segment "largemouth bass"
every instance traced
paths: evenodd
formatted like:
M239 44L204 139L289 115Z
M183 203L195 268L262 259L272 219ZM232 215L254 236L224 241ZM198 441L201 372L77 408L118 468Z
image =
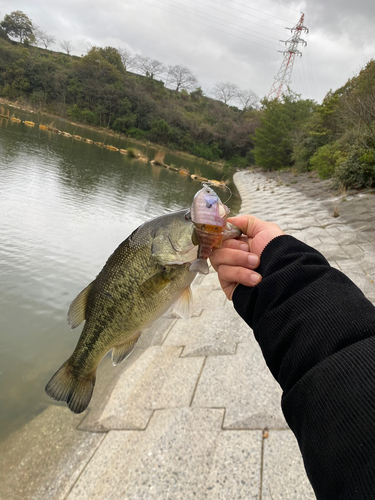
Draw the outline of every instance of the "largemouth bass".
M227 219L229 212L228 207L223 204L215 191L207 184L203 184L203 188L196 193L190 211L190 218L195 226L195 230L193 234L193 241L199 245L197 260L193 262L190 268L191 271L197 271L207 275L209 271L207 260L213 248L221 246L223 239L225 230L231 230L227 225ZM233 238L239 236L238 230L235 226L231 226L233 229ZM227 233L226 238L230 237Z
M77 345L73 353L54 375L45 388L47 394L55 400L67 402L69 409L75 413L80 413L86 409L90 401L94 388L97 368L102 358L112 349L112 361L115 366L130 355L142 331L168 310L172 304L178 302L180 311L184 310L186 314L190 307L192 297L190 286L198 272L190 269L191 263L197 259L197 246L192 240L194 225L186 217L187 209L156 218L141 225L115 250L96 279L85 288L71 304L68 314L68 324L73 328L86 321ZM233 231L228 231L228 237L233 237ZM240 234L238 229L236 236Z

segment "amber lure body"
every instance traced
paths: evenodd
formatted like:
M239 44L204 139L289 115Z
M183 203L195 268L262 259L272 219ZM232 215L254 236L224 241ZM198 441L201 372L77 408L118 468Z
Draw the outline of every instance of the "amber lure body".
M190 217L195 226L195 233L193 237L199 245L198 254L198 259L192 263L190 270L198 271L207 275L208 269L207 259L214 247L219 247L223 241L224 231L226 234L226 238L230 237L234 238L240 236L241 232L234 226L227 224L227 219L229 210L221 201L215 191L206 184L203 184L203 188L196 193L190 211ZM232 232L229 237L228 232Z

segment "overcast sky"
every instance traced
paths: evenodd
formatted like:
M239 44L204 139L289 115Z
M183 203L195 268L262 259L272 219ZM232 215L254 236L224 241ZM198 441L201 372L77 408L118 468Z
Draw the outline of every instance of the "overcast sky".
M291 87L304 98L312 98L320 103L330 89L336 90L357 73L371 58L375 58L375 0L314 0L307 1L247 0L65 0L59 3L45 0L0 0L0 19L15 10L21 10L39 27L56 38L55 50L60 50L58 42L63 39L72 41L73 53L77 55L85 54L89 45L121 47L126 48L132 52L156 59L167 65L183 64L193 72L202 88L207 93L216 83L229 81L244 89L252 89L260 98L267 96L283 60L282 52L287 47L279 40L287 40L292 33L284 28L291 28L297 24L302 12L306 15L304 24L310 31L302 37L307 43L307 47L301 47L302 57L295 59Z

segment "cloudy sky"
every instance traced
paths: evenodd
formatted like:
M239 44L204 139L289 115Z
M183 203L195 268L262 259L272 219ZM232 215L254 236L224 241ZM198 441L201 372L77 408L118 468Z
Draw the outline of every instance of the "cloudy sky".
M193 72L202 88L207 94L217 82L229 82L237 84L240 88L253 90L260 98L268 95L284 57L279 51L285 50L286 46L281 40L287 40L292 35L286 28L291 28L297 24L303 11L305 15L304 24L310 31L302 37L308 45L300 48L303 55L295 60L292 76L292 88L304 98L312 98L320 103L330 89L335 90L356 74L371 58L375 58L375 0L369 0L291 0L235 0L66 0L58 3L45 0L0 0L0 19L15 10L21 10L41 29L56 37L55 50L60 50L59 41L64 39L72 42L74 55L86 54L88 45L121 47L142 55L156 59L167 65L183 64Z

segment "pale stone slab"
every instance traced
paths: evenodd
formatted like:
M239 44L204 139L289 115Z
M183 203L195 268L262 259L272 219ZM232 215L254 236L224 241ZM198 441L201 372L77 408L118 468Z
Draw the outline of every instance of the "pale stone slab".
M185 346L181 356L206 356L234 354L236 350L237 343L247 341L251 331L249 328L234 310L224 307L225 301L225 297L222 290L212 291L213 309L204 309L200 317L194 319L194 327L186 320L180 319L174 325L163 345ZM217 298L213 297L215 293Z
M217 441L211 469L207 482L207 496L201 497L207 500L250 499L259 499L260 485L262 438L262 431L224 431L219 434Z
M193 401L193 407L222 407L226 409L223 429L262 429L266 427L271 428L288 428L281 410L281 398L282 392L279 386L272 376L266 365L258 345L254 339L239 345L235 356L216 356L207 358L202 374L199 381Z
M270 430L268 438L264 440L264 456L263 469L262 500L315 500L315 495L306 475L301 454L300 453L296 439L291 431L280 431Z
M107 404L98 418L97 424L102 429L146 429L153 410L163 408L171 408L189 406L203 365L204 358L180 358L181 348L173 346L155 346L147 349L120 377L108 400Z
M219 480L233 492L233 496L226 498L241 498L236 491L259 491L259 481L260 451L259 438L245 437L243 449L239 445L239 437L235 435L222 438L221 424L224 410L216 409L185 409L155 411L148 427L144 432L130 431L110 431L99 451L93 458L68 496L66 500L93 500L124 499L151 500L202 500L207 498L207 493L211 494L213 485ZM232 478L221 478L223 470L235 471L238 478L241 474L240 467L244 467L244 480L248 481L246 489L242 483L236 485ZM237 460L241 460L250 452L250 464L236 463L228 463L223 447L228 444L227 454ZM250 472L250 477L245 477Z
M318 251L322 253L327 260L334 260L338 261L351 259L349 254L345 252L344 248L339 245L335 244L328 244L323 242L323 243L313 245Z
M75 429L82 419L82 415L75 415L62 406L50 406L42 413L7 438L0 446L0 499L5 500L63 500L104 438L105 434L86 433Z

